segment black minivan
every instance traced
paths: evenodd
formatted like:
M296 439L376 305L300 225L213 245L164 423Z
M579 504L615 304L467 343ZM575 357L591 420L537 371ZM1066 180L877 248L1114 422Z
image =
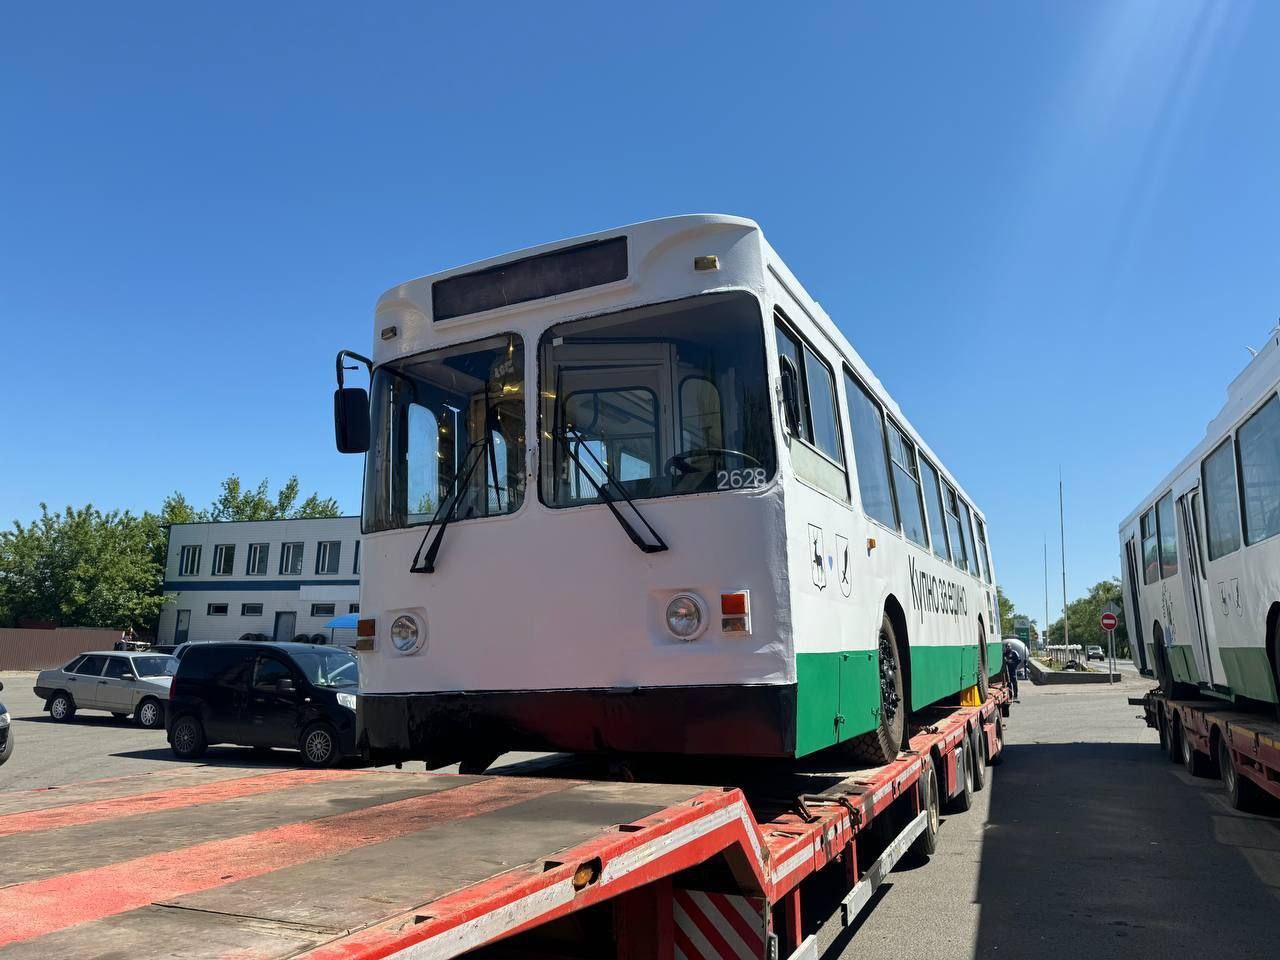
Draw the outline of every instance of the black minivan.
M168 740L175 755L185 760L202 756L209 745L221 743L259 747L283 747L301 750L303 764L316 767L332 766L344 757L356 755L356 691L358 687L358 660L345 648L296 643L235 642L192 643L181 660L170 690L167 723Z

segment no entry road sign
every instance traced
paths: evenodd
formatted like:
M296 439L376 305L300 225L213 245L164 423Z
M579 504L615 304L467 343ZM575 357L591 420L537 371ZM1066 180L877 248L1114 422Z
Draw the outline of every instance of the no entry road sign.
M1116 615L1109 612L1101 615L1100 623L1103 630L1110 631L1114 630L1117 626L1118 622Z

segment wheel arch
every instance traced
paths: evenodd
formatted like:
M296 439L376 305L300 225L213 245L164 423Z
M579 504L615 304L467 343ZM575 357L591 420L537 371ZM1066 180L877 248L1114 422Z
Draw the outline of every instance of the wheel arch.
M905 611L894 594L890 593L886 596L883 606L884 614L888 616L893 627L900 667L903 673L903 690L909 714L917 708L914 702L912 683L911 648Z

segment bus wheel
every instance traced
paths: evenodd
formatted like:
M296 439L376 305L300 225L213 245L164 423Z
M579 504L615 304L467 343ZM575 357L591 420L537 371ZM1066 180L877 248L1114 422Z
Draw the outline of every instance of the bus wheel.
M875 729L851 739L847 745L847 752L854 760L873 766L883 765L895 759L904 741L906 707L903 701L903 682L895 633L890 618L884 614L878 637L878 673L880 697L879 722Z
M989 685L989 671L985 629L980 620L978 634L978 661L979 675L977 679L978 690L980 701L985 703L988 695Z

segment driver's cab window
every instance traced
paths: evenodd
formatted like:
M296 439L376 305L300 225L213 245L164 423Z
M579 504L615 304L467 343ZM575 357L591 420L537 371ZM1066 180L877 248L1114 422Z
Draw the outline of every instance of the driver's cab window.
M405 458L409 523L426 522L434 514L440 502L440 474L444 466L441 462L439 439L440 427L436 416L429 408L412 401L408 406Z
M592 500L598 497L598 487L605 484L610 473L623 483L654 478L657 474L657 453L659 444L657 398L653 391L646 388L629 387L625 388L576 391L565 400L566 432L573 455L570 465L570 492L574 499Z
M724 448L723 419L719 392L711 380L701 377L687 377L681 384L679 398L682 449L686 451L701 450L718 450Z
M292 673L288 667L280 661L273 658L260 658L256 661L253 682L256 689L275 689L279 680L293 677Z
M831 495L847 502L849 493L842 448L840 424L835 399L834 378L830 367L814 348L799 336L780 309L776 309L774 317L784 407L783 430L788 437L792 463L797 476Z

